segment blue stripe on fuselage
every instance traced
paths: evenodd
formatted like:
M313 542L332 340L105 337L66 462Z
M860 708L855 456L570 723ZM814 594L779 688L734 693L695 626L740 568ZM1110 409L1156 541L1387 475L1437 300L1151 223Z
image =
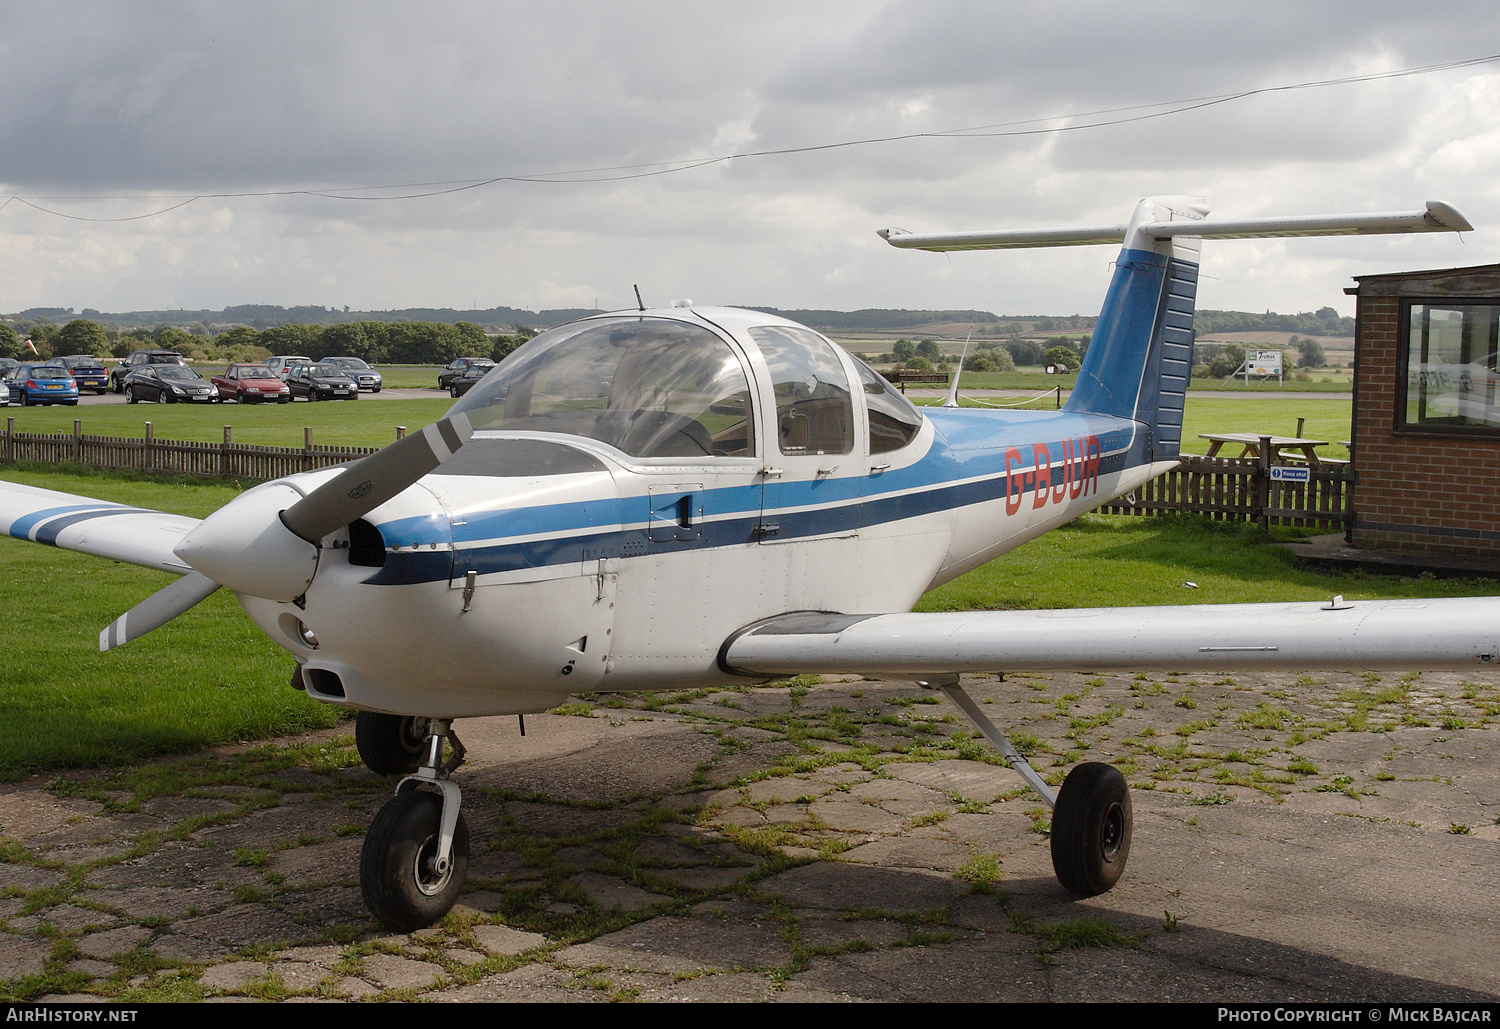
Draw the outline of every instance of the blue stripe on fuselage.
M399 519L378 526L389 547L415 548L436 543L444 549L389 551L384 568L366 581L375 585L437 581L470 570L488 574L605 558L742 545L759 540L756 530L763 520L777 523L777 541L828 535L1003 498L1034 497L1038 491L1059 489L1089 456L1075 441L1098 439L1098 475L1125 469L1138 428L1133 421L1068 413L1046 414L931 408L926 412L938 431L930 452L915 464L879 474L738 486L708 491L697 539L647 541L650 498L646 495L486 511L466 511L463 520L450 526L439 516ZM547 539L507 542L521 535L556 534ZM450 539L459 546L453 555L445 550Z

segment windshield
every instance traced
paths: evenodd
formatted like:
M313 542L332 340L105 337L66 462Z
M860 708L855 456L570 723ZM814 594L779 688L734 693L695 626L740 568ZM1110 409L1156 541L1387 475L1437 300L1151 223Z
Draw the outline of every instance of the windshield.
M157 375L160 379L181 381L193 380L202 378L194 370L184 366L166 366L156 370Z
M66 369L55 366L34 366L29 373L31 378L41 380L71 379L72 377Z
M361 359L350 357L332 359L335 364L344 369L362 370L366 370L370 367L366 362Z
M151 354L149 357L149 363L154 364L163 364L180 365L185 363L184 358L176 354Z
M313 374L322 377L343 377L343 369L336 363L332 361L321 361L313 368Z
M91 358L72 358L70 359L65 359L64 364L69 367L76 370L102 370L103 366L97 359Z
M493 369L451 411L465 413L474 427L563 433L593 438L636 457L755 456L748 377L730 344L705 327L664 318L624 317L577 323L552 330L531 340Z

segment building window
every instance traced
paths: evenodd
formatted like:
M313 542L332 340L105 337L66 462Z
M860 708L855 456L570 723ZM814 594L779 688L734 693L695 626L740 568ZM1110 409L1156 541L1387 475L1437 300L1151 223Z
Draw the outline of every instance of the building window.
M1497 372L1497 352L1500 345L1500 305L1413 301L1405 304L1406 314L1402 324L1401 345L1404 397L1398 404L1398 428L1449 432L1490 434L1500 432L1500 376Z

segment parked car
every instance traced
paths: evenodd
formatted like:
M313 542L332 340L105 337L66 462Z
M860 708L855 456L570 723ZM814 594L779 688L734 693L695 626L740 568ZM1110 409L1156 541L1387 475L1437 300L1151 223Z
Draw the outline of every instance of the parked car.
M324 359L333 362L343 369L345 373L355 380L360 390L379 393L383 385L383 377L362 359L350 356L332 357Z
M133 370L154 365L171 365L186 366L186 359L178 352L166 349L136 350L120 362L119 366L110 370L109 390L116 393L122 392L125 379Z
M146 365L128 373L122 389L127 403L147 402L166 403L188 402L197 403L213 403L219 401L218 392L214 385L194 370L184 365Z
M292 365L286 376L286 383L293 399L301 395L310 401L338 399L358 399L358 385L337 364L327 359L314 364L306 362Z
M481 380L495 366L491 364L482 364L476 363L471 365L456 377L450 380L449 389L450 395L455 398L463 396L470 388Z
M0 379L6 378L19 366L21 362L13 358L0 358Z
M290 391L284 382L266 365L253 363L232 364L221 374L211 379L221 401L241 403L271 402L286 403L291 399Z
M101 361L92 355L70 355L54 358L48 363L66 368L71 373L81 392L85 389L100 395L105 393L109 385L109 372Z
M20 364L5 381L10 401L25 406L63 404L71 406L77 405L79 397L77 384L66 368L48 364L37 363L33 364Z
M264 363L279 378L285 381L292 366L301 363L311 363L311 359L305 356L291 355L281 355L268 358Z
M457 358L441 370L438 375L438 389L450 390L452 380L463 374L471 365L480 364L490 368L496 363L489 358L471 357Z

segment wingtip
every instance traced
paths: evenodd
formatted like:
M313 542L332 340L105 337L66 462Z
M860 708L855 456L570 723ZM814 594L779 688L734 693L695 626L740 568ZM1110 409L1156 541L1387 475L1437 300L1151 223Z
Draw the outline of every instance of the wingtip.
M1444 230L1459 232L1465 232L1474 231L1473 226L1464 215L1451 205L1445 202L1433 200L1428 200L1426 204L1426 219L1431 223Z

